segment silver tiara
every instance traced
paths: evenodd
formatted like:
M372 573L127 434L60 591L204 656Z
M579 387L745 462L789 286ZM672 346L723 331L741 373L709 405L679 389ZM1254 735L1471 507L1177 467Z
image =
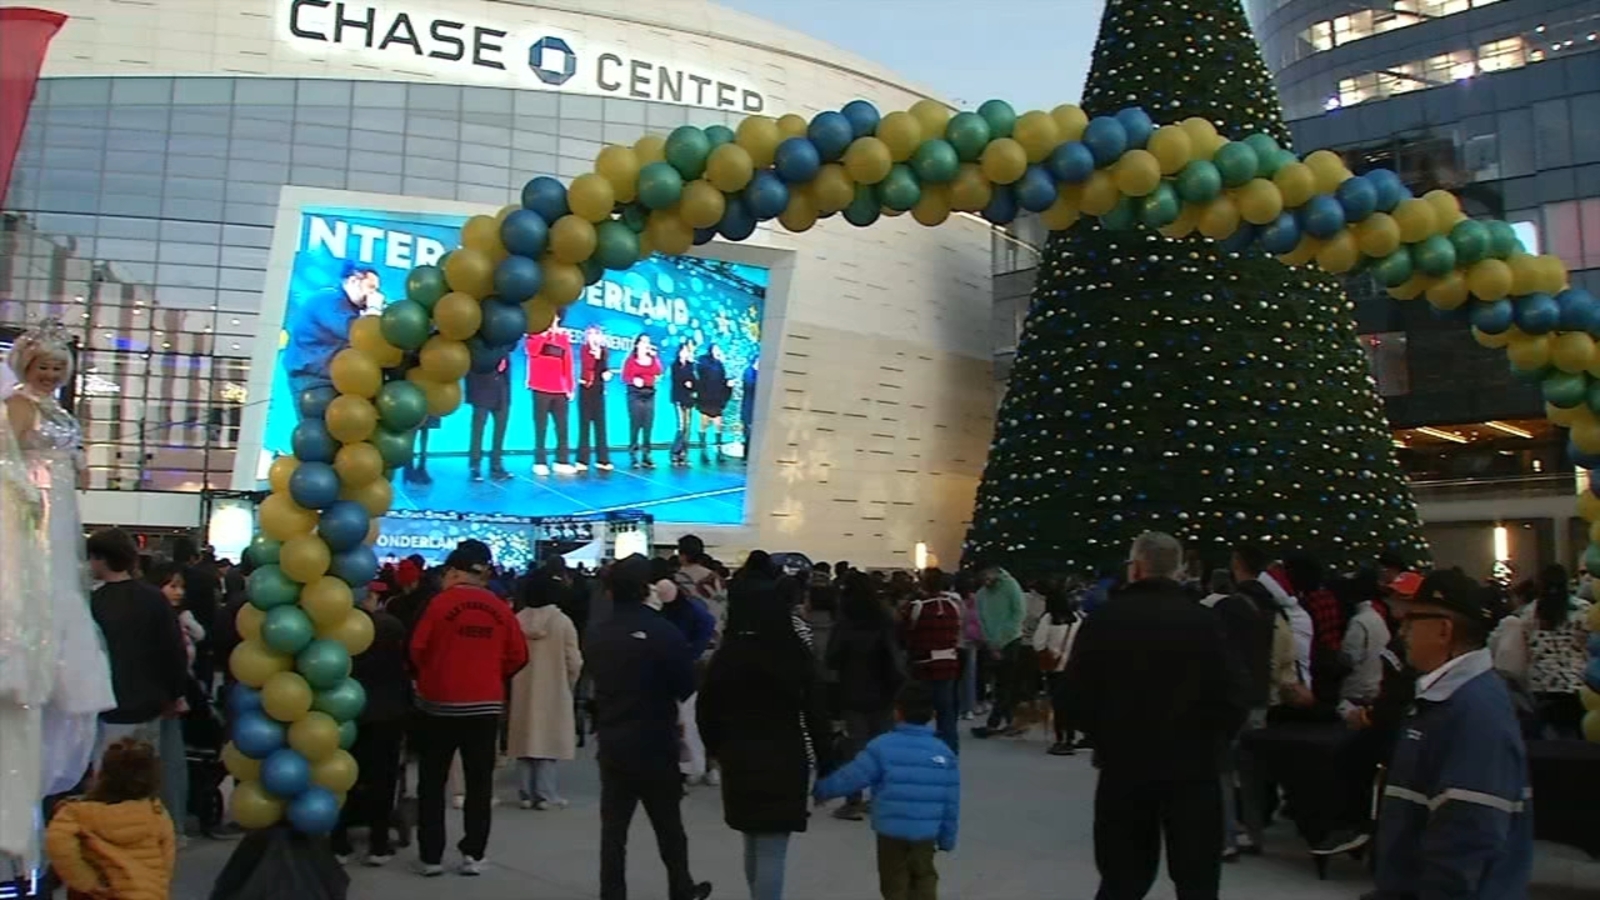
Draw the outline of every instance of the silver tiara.
M64 353L69 350L72 340L72 335L60 320L55 318L45 318L32 328L24 332L17 340L17 344L30 344L36 347L55 349Z

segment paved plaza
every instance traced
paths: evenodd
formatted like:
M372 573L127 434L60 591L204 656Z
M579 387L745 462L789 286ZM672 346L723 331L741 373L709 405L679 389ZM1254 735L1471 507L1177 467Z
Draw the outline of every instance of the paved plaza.
M963 810L958 851L940 857L941 896L947 900L1090 900L1096 885L1091 834L1094 773L1086 754L1068 758L1047 757L1041 735L1028 740L966 741L963 746ZM515 796L510 768L501 771L500 796L508 801L496 809L488 875L475 879L449 874L439 879L423 879L410 872L416 849L404 850L387 869L352 868L352 900L490 900L591 900L597 896L598 776L592 758L563 765L562 790L573 806L562 812L524 812L508 802ZM873 844L868 823L841 822L823 813L812 818L810 831L794 838L790 850L786 896L790 900L869 900L877 896ZM1327 882L1319 882L1293 831L1280 824L1269 833L1267 856L1224 867L1224 900L1355 900L1368 886L1363 867L1344 857L1334 862ZM696 787L684 804L695 877L715 882L715 898L742 900L748 896L742 878L742 851L739 836L724 826L717 788ZM1600 866L1575 849L1540 844L1532 900L1571 900L1600 896ZM174 900L203 900L233 845L196 842L181 854ZM634 822L629 859L631 896L637 900L659 900L665 893L664 875L642 810ZM1153 900L1173 900L1171 885L1163 880L1152 893ZM452 813L450 844L459 838L459 813ZM458 858L451 849L446 864Z

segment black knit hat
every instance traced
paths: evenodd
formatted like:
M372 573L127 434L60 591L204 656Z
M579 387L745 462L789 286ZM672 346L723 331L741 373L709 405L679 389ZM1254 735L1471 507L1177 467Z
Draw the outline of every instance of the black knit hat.
M445 562L447 568L466 572L477 575L486 575L493 560L491 550L484 542L474 539L460 541L454 550L450 553Z

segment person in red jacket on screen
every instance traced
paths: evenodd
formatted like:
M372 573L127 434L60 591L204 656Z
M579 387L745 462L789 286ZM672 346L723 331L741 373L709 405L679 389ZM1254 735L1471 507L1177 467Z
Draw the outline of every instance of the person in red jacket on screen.
M526 336L525 347L528 359L527 384L533 395L534 405L535 457L533 472L541 476L550 474L545 442L547 421L554 418L557 444L555 471L559 474L572 474L577 471L570 463L568 453L568 425L569 405L575 392L573 356L570 336L560 325L559 315L544 332Z
M627 388L629 424L629 444L631 463L634 467L655 468L650 456L657 379L663 375L663 367L649 334L640 333L636 338L623 367L623 379Z
M465 784L464 819L465 835L458 846L463 855L462 875L481 875L486 865L485 853L490 830L494 771L500 718L505 706L505 684L528 663L527 644L509 606L486 587L493 561L488 545L471 539L460 542L446 560L441 592L430 601L416 625L410 644L410 659L416 675L416 701L420 714L414 733L419 752L419 846L423 875L441 875L445 835L445 788L454 757L459 751Z

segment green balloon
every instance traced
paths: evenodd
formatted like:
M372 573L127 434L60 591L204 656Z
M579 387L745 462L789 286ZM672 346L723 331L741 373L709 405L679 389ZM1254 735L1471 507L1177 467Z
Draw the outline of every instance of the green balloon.
M410 431L395 432L381 427L374 432L369 440L378 449L386 467L393 468L409 464L412 459L414 432Z
M1424 274L1435 277L1445 277L1456 267L1456 255L1454 247L1448 238L1440 235L1433 235L1420 242L1411 246L1412 261L1415 268Z
M315 690L324 691L347 679L350 668L350 655L342 643L328 639L315 639L296 656L296 669Z
M1491 230L1481 222L1470 219L1465 219L1455 225L1449 235L1449 241L1453 245L1458 265L1469 266L1485 258L1489 252L1491 243Z
M1585 402L1590 410L1600 414L1600 380L1591 380L1586 392Z
M863 227L873 224L881 215L880 205L876 191L872 186L856 185L854 199L843 212L845 219L853 225Z
M267 611L261 627L261 638L266 645L276 652L286 654L297 654L315 638L315 627L307 615L297 605L280 605Z
M1222 176L1217 166L1206 160L1196 160L1190 162L1179 172L1175 181L1178 194L1186 203L1197 204L1209 203L1221 194L1223 183Z
M622 208L620 219L628 228L636 234L643 232L647 224L649 210L637 203L630 203Z
M1258 132L1246 136L1242 142L1257 154L1258 162L1256 177L1270 178L1282 164L1280 144L1270 135Z
M639 236L622 220L607 220L596 226L596 248L592 258L605 268L619 271L628 269L639 259Z
M1489 246L1488 253L1490 257L1502 260L1525 250L1511 225L1503 221L1495 220L1489 222L1486 226L1489 232Z
M277 564L258 566L250 575L247 584L247 590L252 604L263 611L296 603L299 596L301 586L288 577Z
M1545 377L1553 371L1552 367L1547 365L1531 370L1524 370L1519 368L1514 364L1510 364L1509 369L1513 376L1521 380L1537 384L1542 382Z
M419 349L429 336L431 321L430 311L415 301L404 300L386 305L380 318L380 330L385 340L402 350L413 351Z
M449 290L440 266L422 265L414 268L408 273L406 281L406 298L419 304L426 310L431 311L440 298Z
M1098 218L1102 227L1110 230L1121 231L1133 228L1138 223L1139 206L1133 198L1122 197L1111 211Z
M1546 401L1560 408L1572 408L1585 403L1589 386L1588 376L1584 373L1566 373L1558 370L1546 375L1541 384L1541 390Z
M1413 260L1407 247L1400 247L1393 253L1372 263L1372 273L1384 287L1397 287L1410 279L1413 273Z
M960 160L966 162L977 161L992 138L990 126L985 118L974 112L965 111L954 114L946 125L945 139L956 151Z
M250 555L250 559L253 565L260 566L278 563L281 546L281 542L272 539L264 534L256 534L252 540L247 551Z
M684 180L678 169L668 162L660 161L648 164L641 169L638 181L638 199L649 210L667 209L677 203L682 193Z
M385 428L397 432L406 431L419 425L427 418L427 399L423 390L409 381L395 380L383 385L375 399L375 405L381 421Z
M664 158L670 164L687 180L699 179L704 172L707 158L712 148L712 144L703 130L695 126L685 125L675 129L669 134L664 147Z
M998 99L990 99L980 105L977 114L985 120L989 127L991 138L1004 138L1012 135L1017 117L1013 107L1005 101Z
M347 750L351 749L354 745L358 735L358 727L356 721L346 721L339 724L339 745L341 749Z
M1141 199L1139 206L1139 220L1153 228L1163 227L1177 220L1181 212L1181 201L1176 190L1169 181L1163 181L1154 192Z
M1256 177L1259 166L1259 158L1255 150L1244 142L1228 142L1219 147L1213 156L1212 162L1221 175L1224 184L1229 187L1241 186Z
M1596 571L1595 566L1600 566L1600 544L1595 544L1591 543L1585 551L1584 560L1585 570L1591 572Z
M735 132L726 126L714 124L704 127L704 133L712 149L723 144L734 142L736 138Z
M598 283L604 277L605 267L592 256L578 264L583 273L585 285L592 285Z
M361 713L366 703L366 693L360 682L353 678L346 678L330 688L319 692L315 695L312 710L324 712L339 722L354 721Z
M903 212L912 209L920 199L921 194L920 185L912 169L904 163L898 163L893 166L888 176L874 188L882 206L891 210Z
M911 166L922 183L945 183L953 180L959 170L960 159L955 148L945 140L931 139L922 142L915 152L911 160Z

